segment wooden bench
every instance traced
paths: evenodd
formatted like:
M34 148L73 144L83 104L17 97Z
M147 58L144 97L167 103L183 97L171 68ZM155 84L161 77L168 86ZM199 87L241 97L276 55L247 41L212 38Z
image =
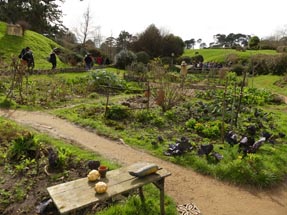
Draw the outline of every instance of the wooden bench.
M135 171L135 170L145 166L147 163L142 162L140 163L136 163L132 165L114 170L108 171L105 178L98 180L104 182L108 184L108 189L106 193L102 194L96 194L94 187L96 182L88 182L88 178L83 178L68 182L53 186L47 188L48 192L60 213L63 214L69 213L96 203L102 201L106 200L114 196L134 189L138 189L141 200L144 201L143 186L152 183L160 190L160 211L161 215L165 215L164 202L164 183L165 177L169 176L172 174L164 169L157 170L157 172L140 178L130 175L127 171Z

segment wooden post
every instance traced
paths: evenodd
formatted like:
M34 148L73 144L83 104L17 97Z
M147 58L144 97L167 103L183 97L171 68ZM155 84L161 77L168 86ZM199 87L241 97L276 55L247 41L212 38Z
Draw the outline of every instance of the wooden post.
M109 87L107 87L107 94L106 103L104 116L106 119L107 110L108 112L109 98Z
M145 200L143 192L143 188L141 187L139 187L139 195L142 202L146 201Z
M228 84L228 78L226 78L225 88L224 90L222 110L222 121L221 130L221 134L222 144L224 144L224 121L225 117L226 105L226 96Z
M238 106L235 118L235 127L237 127L238 116L240 111L243 94L243 91L245 83L246 75L246 70L243 75L243 80L241 85L240 94Z
M148 80L147 84L148 82L148 99L147 106L147 110L149 110L150 104L150 85Z
M161 215L165 215L164 199L164 178L160 179L159 181L155 182L154 181L154 185L160 190L160 213Z

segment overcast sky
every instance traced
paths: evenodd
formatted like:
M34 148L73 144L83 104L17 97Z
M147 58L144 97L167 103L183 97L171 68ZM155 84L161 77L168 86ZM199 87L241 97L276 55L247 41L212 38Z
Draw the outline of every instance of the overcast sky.
M119 33L124 30L134 35L143 32L149 25L154 24L158 28L180 37L184 40L188 40L192 38L197 39L201 38L207 44L213 41L213 35L218 34L241 33L251 35L255 35L261 38L273 35L280 29L287 28L287 0L210 0L108 0L86 0L82 1L78 0L65 0L65 4L61 4L64 15L63 20L65 25L71 30L78 28L83 21L83 15L89 6L92 13L93 26L100 26L100 32L103 37L110 37L108 36L118 37Z

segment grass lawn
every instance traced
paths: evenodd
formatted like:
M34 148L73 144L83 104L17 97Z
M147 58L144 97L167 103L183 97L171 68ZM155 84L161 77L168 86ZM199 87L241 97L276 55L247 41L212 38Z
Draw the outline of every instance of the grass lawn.
M287 96L287 87L280 87L274 84L277 81L283 78L283 76L267 75L259 75L261 76L256 76L253 80L250 76L250 78L248 78L248 86L250 87L254 86L253 87L260 89L266 89L274 93L280 94L286 96Z

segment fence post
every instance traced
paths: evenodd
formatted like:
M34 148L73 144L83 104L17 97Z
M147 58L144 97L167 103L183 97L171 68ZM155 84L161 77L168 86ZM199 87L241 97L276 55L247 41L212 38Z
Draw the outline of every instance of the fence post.
M108 110L109 98L109 90L110 90L108 86L107 89L107 94L106 103L104 116L106 119L106 115Z
M149 110L150 104L150 86L149 81L147 82L148 86L148 90L147 88L148 92L147 95L148 99L147 106L147 110Z

